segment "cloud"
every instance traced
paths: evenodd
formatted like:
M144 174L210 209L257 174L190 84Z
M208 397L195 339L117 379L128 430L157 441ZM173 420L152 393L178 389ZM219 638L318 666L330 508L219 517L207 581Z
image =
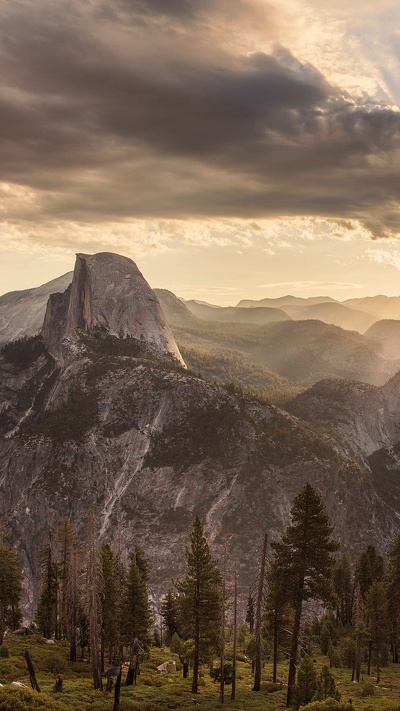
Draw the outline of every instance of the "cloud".
M336 221L346 220L377 238L400 234L400 112L370 96L356 99L340 87L332 84L319 70L281 46L260 51L260 18L271 20L266 39L273 41L279 18L276 8L251 0L209 1L120 0L109 6L96 0L55 3L27 0L4 6L0 28L2 76L0 107L0 181L14 187L13 199L4 199L0 218L24 231L35 224L36 239L49 239L49 224L89 225L123 225L136 220L245 220L308 217ZM212 239L228 244L231 236L220 234ZM222 30L215 19L224 15L228 18ZM199 229L193 239L205 240Z
M366 252L369 259L380 264L386 264L394 267L398 270L400 270L400 251L395 249L391 251L383 249L371 249Z

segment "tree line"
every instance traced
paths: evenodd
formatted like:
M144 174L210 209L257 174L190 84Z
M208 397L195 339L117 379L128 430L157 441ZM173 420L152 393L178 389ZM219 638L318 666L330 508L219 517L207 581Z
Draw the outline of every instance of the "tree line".
M212 554L198 517L194 521L186 552L186 573L165 593L161 607L162 629L156 626L149 599L149 567L144 551L136 545L124 558L109 545L100 543L96 515L90 513L85 540L81 541L71 521L65 517L57 531L49 531L47 543L40 552L40 592L35 615L35 627L45 638L68 639L70 661L86 655L92 667L94 689L101 689L106 669L120 666L125 659L129 665L126 683L135 683L141 659L152 645L166 644L180 657L184 676L191 675L191 691L198 694L201 665L210 665L213 678L219 682L220 698L224 702L224 685L231 684L231 699L235 696L237 649L243 651L254 665L254 692L260 689L263 665L267 659L272 661L272 684L278 684L278 661L287 661L287 704L298 707L314 700L338 696L331 668L346 665L354 682L360 682L362 664L367 675L374 669L379 684L382 667L388 660L398 664L400 637L400 534L393 542L386 560L370 545L353 565L334 540L332 527L320 496L308 483L295 498L291 511L291 522L280 540L270 542L265 535L256 589L249 592L245 620L238 620L237 575L225 562L218 565ZM17 557L4 532L0 530L0 644L6 628L16 629L21 621L20 605L22 576ZM315 640L328 661L318 677L312 657ZM225 653L225 642L228 637L232 643L228 663ZM304 621L304 609L314 609L312 620Z

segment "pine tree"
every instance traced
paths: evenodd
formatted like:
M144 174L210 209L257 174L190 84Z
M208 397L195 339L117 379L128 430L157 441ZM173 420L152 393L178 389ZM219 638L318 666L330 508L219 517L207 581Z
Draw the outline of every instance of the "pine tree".
M298 671L296 691L295 693L296 707L308 704L312 701L317 689L317 675L312 658L307 654L302 660L299 666Z
M359 682L361 673L361 661L367 638L367 634L364 613L364 605L359 585L357 584L355 588L352 620L353 622L354 636L355 646L354 661L352 677L352 681Z
M380 683L380 662L383 649L387 642L388 636L387 601L385 583L376 581L369 587L366 597L366 601L365 605L367 618L367 627L370 638L370 650L375 649L377 669L377 683Z
M400 622L400 535L398 535L393 542L390 548L388 556L387 590L389 619L391 624L391 642L392 660L395 664L399 662L399 652Z
M320 676L317 682L317 688L315 696L316 700L324 700L328 698L332 698L338 701L340 700L340 694L336 689L336 685L335 680L330 671L328 667L324 665L321 671Z
M219 630L219 625L221 617L221 601L220 576L204 535L200 521L196 516L190 538L190 547L186 550L187 570L185 578L177 585L183 629L184 634L194 640L193 672L192 693L198 693L198 680L200 663L209 661L218 648Z
M163 622L163 625L166 631L166 644L169 645L174 634L180 636L179 613L179 605L177 595L173 589L169 589L161 605L161 614Z
M2 644L5 631L7 626L15 629L20 621L21 615L19 608L21 593L22 574L16 553L11 546L7 544L1 530L0 531L0 645Z
M284 620L288 605L288 593L279 569L276 564L276 560L273 560L270 565L267 577L267 581L268 587L265 602L265 621L267 629L272 632L273 642L273 670L272 679L273 683L277 683L277 670L279 641L281 629Z
M150 631L152 619L149 603L148 591L147 587L148 569L147 562L141 549L136 548L130 556L130 560L122 606L122 625L123 637L125 644L130 644L136 637L140 642L141 646L145 649L149 648L151 641Z
M112 551L109 545L105 544L101 546L101 561L103 588L101 598L101 665L102 671L104 671L105 655L105 650L108 649L108 660L110 664L115 653L118 642L118 609L116 572L115 559Z
M59 570L58 565L54 559L52 548L51 537L48 545L41 549L40 554L40 563L42 584L36 612L36 621L40 632L48 639L54 635L57 636L58 624L58 602Z
M253 634L254 631L255 613L254 599L253 594L249 593L247 601L246 614L245 621L249 627L250 634Z
M76 530L71 521L66 516L62 522L58 531L60 582L61 633L68 639L70 646L70 661L76 661L77 655L77 632L80 608L80 600L81 594L79 582L80 564L80 548Z
M355 571L355 579L360 588L360 590L363 600L365 601L367 593L373 582L382 580L384 573L384 560L376 551L375 546L369 545L364 553L359 558L356 564Z
M101 608L101 597L103 589L103 585L101 565L100 548L98 537L98 528L97 519L95 514L92 510L89 517L87 545L86 566L86 603L85 608L88 623L89 633L89 640L93 680L93 685L95 690L102 690L100 650Z
M346 554L344 554L336 561L333 576L335 592L337 596L337 601L336 620L344 625L351 624L352 618L352 601L354 585L352 579L352 574L349 560Z
M290 705L296 677L296 667L303 602L310 599L315 599L324 602L333 601L332 573L334 564L333 554L337 549L337 544L331 539L332 528L321 499L314 489L307 483L295 499L291 511L291 523L281 541L272 544L275 554L275 563L288 593L288 599L294 610L294 619L288 679L287 705Z

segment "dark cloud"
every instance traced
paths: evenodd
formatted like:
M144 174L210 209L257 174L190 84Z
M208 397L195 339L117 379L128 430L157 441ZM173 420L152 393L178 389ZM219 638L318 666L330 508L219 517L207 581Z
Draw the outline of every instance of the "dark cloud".
M400 148L400 113L368 103L356 106L338 87L333 87L314 68L302 64L281 48L273 54L255 53L244 56L237 52L213 49L208 56L201 42L201 29L216 3L175 0L120 0L113 6L147 18L167 16L182 23L187 29L183 44L158 33L151 42L152 32L123 25L101 11L102 5L73 2L54 5L27 2L10 6L0 19L2 86L0 105L0 180L26 185L41 192L41 210L35 219L55 218L88 221L128 219L132 217L187 217L196 216L265 217L283 215L309 215L360 220L376 236L400 231L399 203L400 169L395 157ZM251 4L232 0L232 6L239 14ZM194 35L200 41L189 51Z

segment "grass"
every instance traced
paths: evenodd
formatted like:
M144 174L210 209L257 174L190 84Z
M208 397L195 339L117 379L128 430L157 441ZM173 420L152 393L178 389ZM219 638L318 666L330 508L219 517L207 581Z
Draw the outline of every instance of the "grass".
M50 711L107 711L113 708L113 694L92 690L90 665L86 662L72 663L68 661L68 646L66 642L59 642L49 646L38 636L26 638L7 636L4 643L9 651L9 658L0 657L0 682L6 686L0 690L0 711L17 711L43 709ZM195 704L205 711L214 711L221 708L219 700L219 686L213 682L205 666L200 681L200 693L195 697L190 693L191 679L183 680L180 670L173 674L158 675L155 668L158 664L171 658L178 658L166 649L153 649L138 678L138 685L131 687L121 686L121 711L158 711L180 709L192 709ZM391 709L400 709L400 666L388 665L382 669L382 681L378 686L374 677L364 675L363 680L373 685L374 695L361 697L365 683L356 684L351 682L351 671L347 669L332 669L338 688L342 695L342 703L352 699L352 708L356 711L387 711ZM264 666L261 692L252 692L253 680L250 663L238 661L236 700L230 701L231 686L226 686L225 706L233 711L281 711L285 708L287 663L282 661L277 672L283 688L274 691L271 682L272 667L269 662ZM11 681L18 680L31 687L23 654L28 647L36 670L36 674L42 693L12 691L8 688ZM52 692L57 675L48 669L60 669L65 690L60 694ZM327 661L325 657L319 655L316 659L318 670Z

